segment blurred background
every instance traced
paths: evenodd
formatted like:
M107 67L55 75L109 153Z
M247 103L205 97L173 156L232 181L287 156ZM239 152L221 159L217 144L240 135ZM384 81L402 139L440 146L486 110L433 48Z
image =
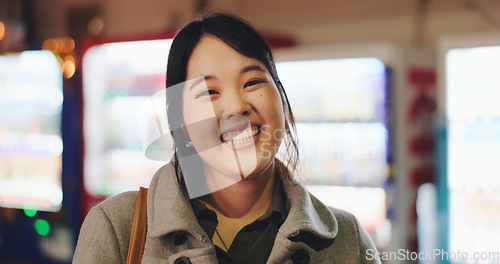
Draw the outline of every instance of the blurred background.
M296 117L302 159L300 177L312 193L329 205L353 212L369 232L381 252L422 252L437 249L447 252L481 252L485 258L474 263L499 263L500 233L500 0L386 0L382 1L300 0L188 0L184 1L164 0L122 1L112 0L0 0L0 263L70 263L82 221L92 206L118 193L148 185L155 171L170 159L171 149L162 147L146 153L146 147L165 132L164 106L156 100L164 88L166 63L171 38L181 26L207 11L231 12L244 18L262 34L274 52L278 70ZM440 256L433 260L388 260L383 263L473 263L464 260L442 260Z

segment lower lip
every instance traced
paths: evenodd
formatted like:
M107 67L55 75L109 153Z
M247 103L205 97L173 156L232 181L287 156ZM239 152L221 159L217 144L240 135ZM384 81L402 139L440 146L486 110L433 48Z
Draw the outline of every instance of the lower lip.
M243 150L248 149L256 145L260 138L261 131L258 132L260 133L258 133L252 137L253 139L254 140L249 140L248 142L235 145L232 144L232 142L223 142L223 146L224 145L232 150Z

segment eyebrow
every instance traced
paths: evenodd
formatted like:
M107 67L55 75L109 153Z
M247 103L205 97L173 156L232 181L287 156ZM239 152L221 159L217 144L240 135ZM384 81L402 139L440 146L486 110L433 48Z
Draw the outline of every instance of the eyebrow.
M261 67L255 64L251 65L250 65L243 68L240 72L241 74L246 73L252 71L259 71L265 73L266 71Z
M201 76L195 79L192 84L191 84L189 89L191 90L196 86L202 82L207 80L214 79L215 79L215 77L211 75L207 75L205 76Z

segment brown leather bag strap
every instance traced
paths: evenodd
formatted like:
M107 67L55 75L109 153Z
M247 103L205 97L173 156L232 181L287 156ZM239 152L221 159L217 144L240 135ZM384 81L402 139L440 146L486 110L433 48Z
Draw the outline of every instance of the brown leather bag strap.
M141 263L142 256L143 254L146 235L147 225L147 195L148 189L146 188L140 187L137 197L132 227L127 258L127 264L137 264Z

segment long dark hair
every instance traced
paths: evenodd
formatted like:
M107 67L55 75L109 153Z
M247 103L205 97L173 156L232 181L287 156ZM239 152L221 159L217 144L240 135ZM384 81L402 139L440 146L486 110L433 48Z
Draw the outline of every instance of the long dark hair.
M170 50L168 60L166 78L167 109L168 121L170 128L180 128L182 124L182 89L169 89L170 87L186 81L187 71L187 64L194 49L203 35L208 34L215 36L220 39L236 51L245 56L260 61L268 70L279 92L283 106L285 118L285 134L284 141L285 153L283 153L283 162L292 172L296 170L299 160L298 144L297 140L295 123L291 108L288 99L281 83L278 77L273 56L269 47L255 29L241 19L231 15L225 14L214 14L203 17L205 18L191 22L185 26L178 32L173 41ZM179 169L179 164L177 155L178 151L186 148L186 142L180 139L182 133L178 133L174 137L175 148L174 157L174 165L176 170L177 178L181 186L184 186L184 181L182 173ZM282 176L285 181L290 180L290 174L283 171ZM287 170L281 166L280 166L280 170Z

